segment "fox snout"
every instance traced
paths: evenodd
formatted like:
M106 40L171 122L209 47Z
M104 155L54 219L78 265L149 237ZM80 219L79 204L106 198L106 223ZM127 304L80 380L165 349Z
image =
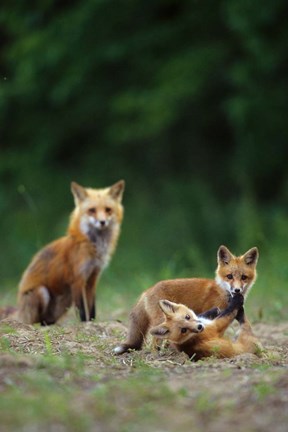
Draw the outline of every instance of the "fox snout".
M109 225L109 221L106 219L107 220L101 219L99 220L95 220L95 226L96 228L101 230L102 229L108 226Z
M199 322L195 327L194 325L191 329L190 327L191 332L195 333L199 333L203 331L205 327L203 323Z
M201 323L200 322L197 326L197 328L198 332L202 332L204 329L204 325Z
M98 229L96 230L100 230L104 229L109 226L109 224L110 220L106 218L100 218L100 219L90 216L89 219L89 225L92 227Z
M232 286L230 290L231 294L234 295L232 294L237 294L241 293L242 295L243 291L243 288L241 287L234 287Z

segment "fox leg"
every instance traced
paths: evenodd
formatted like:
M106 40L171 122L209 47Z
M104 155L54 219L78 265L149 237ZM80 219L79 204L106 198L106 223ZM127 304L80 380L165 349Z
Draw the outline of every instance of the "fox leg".
M142 346L145 337L150 323L148 316L145 310L143 310L143 305L139 304L141 305L136 305L130 314L128 334L126 341L122 344L114 348L114 353L119 355L124 353L131 349L140 350Z
M95 300L95 296L93 296L92 301L92 305L90 309L90 313L89 318L91 320L95 320L96 316L96 309Z
M235 318L235 319L239 320L240 328L236 342L236 343L241 344L245 352L251 352L253 353L262 349L264 349L263 348L260 342L256 337L253 332L251 324L248 319L245 313L243 305L242 307L240 307Z
M244 313L243 305L244 299L242 295L243 294L235 294L231 299L229 304L225 310L223 310L213 322L213 324L217 330L218 334L221 336L223 335L225 331L232 322L239 312L239 318L242 319L242 313L240 312L242 307L243 311L243 316L245 316Z
M79 313L80 320L83 322L91 320L94 320L96 316L95 297L96 282L97 274L95 270L90 276L87 281L82 278L78 278L71 287L74 304Z
M258 339L254 334L251 325L244 312L244 308L242 311L241 308L238 312L237 317L239 316L240 329L236 341L234 345L243 352L246 352L255 354L259 354L264 349L261 343Z
M88 290L83 289L82 294L78 308L80 317L80 319L82 322L94 320L96 317L95 299L95 295L90 295L92 294L86 291Z
M94 320L96 317L96 293L95 295L96 287L96 282L97 276L96 272L93 272L91 276L89 278L87 282L86 289L87 299L87 303L89 318L89 320Z
M218 307L214 307L214 308L208 310L198 315L198 317L210 319L215 319L220 313L220 309Z
M78 310L80 319L82 322L91 320L95 318L95 286L96 275L93 273L87 281L82 278L79 278L71 285L72 299L77 310Z
M71 283L72 300L75 307L79 314L80 320L83 321L88 321L89 319L89 315L87 299L86 288L86 282L82 277L76 279L72 285Z
M81 290L81 293L76 296L78 297L74 297L74 303L77 310L78 310L80 319L82 322L89 321L89 312L87 298L85 287L84 286Z
M238 352L237 347L231 341L222 337L217 337L219 338L214 338L205 342L201 344L201 353L198 357L198 359L205 357L215 356L217 358L229 358L234 356L239 353Z
M46 308L43 312L41 316L41 325L50 325L56 322L67 312L70 307L72 303L72 297L70 287L71 286L67 285L62 287L61 294L55 295L49 293L50 297L49 302Z
M43 316L48 306L50 299L50 295L48 290L45 286L41 286L22 293L21 292L18 302L18 320L24 323L28 324L32 324L42 322Z

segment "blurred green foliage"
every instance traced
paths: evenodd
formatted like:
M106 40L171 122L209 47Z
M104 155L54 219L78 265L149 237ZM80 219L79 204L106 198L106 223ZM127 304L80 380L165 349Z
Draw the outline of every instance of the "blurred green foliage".
M63 233L73 204L70 188L71 179L92 187L107 186L123 177L127 183L124 202L126 212L120 244L109 273L118 285L137 289L137 280L200 274L213 276L217 248L223 243L238 255L256 244L260 250L259 273L263 275L262 284L279 299L288 280L287 221L288 176L287 167L288 145L287 15L288 7L285 0L249 1L243 0L199 1L156 0L152 2L136 0L106 0L66 1L44 0L33 2L5 0L0 9L0 166L1 252L0 269L3 287L16 283L33 253L42 245Z

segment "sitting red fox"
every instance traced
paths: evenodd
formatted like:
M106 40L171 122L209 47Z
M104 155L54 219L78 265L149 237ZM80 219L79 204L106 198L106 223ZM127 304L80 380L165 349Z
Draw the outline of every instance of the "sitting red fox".
M114 349L114 354L121 354L131 349L141 349L145 337L149 328L160 324L163 317L158 305L159 300L165 299L177 303L181 303L194 310L197 315L209 309L217 307L221 309L227 308L230 296L241 292L245 298L256 279L256 267L258 259L258 249L255 247L249 250L243 255L239 257L234 256L225 246L220 246L217 255L218 266L216 270L216 276L215 280L194 278L188 279L180 279L161 281L144 292L130 313L128 336L125 342Z
M18 319L25 323L31 324L40 322L47 325L55 323L67 310L73 303L78 309L82 321L87 321L95 318L95 298L96 284L101 272L107 265L116 247L123 215L123 208L121 204L124 187L124 181L120 181L112 186L104 189L95 189L85 188L74 182L71 183L71 189L75 202L75 208L71 215L70 222L67 235L49 244L37 253L24 273L20 282L18 300Z
M205 357L214 356L221 358L232 357L244 353L249 353L258 354L261 349L261 345L254 335L250 324L245 318L243 306L244 299L242 294L237 293L231 299L228 307L212 320L198 316L190 309L184 305L171 302L167 300L160 300L159 305L165 316L165 320L159 326L152 328L150 332L154 337L169 340L180 351L184 352L195 361ZM223 337L224 332L233 321L236 316L240 324L240 329L239 334L235 342Z

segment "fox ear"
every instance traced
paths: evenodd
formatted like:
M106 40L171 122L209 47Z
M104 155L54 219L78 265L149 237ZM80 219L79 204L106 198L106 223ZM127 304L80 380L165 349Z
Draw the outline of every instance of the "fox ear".
M120 180L109 188L109 194L112 198L121 202L122 199L125 186L125 182L124 180Z
M165 315L170 315L175 314L179 307L180 306L176 303L174 303L167 300L160 300L159 303L160 308L161 308Z
M166 338L170 331L167 326L163 325L158 325L160 326L154 327L150 330L150 334L159 338Z
M75 182L71 182L71 191L74 197L75 205L77 205L81 202L87 198L87 193L86 189Z
M232 254L227 247L222 245L222 246L219 247L217 254L217 260L219 265L221 264L225 264L225 265L229 264L229 263L233 256Z
M243 258L245 262L247 265L251 265L255 266L256 265L258 260L259 254L257 247L253 247L244 254Z

